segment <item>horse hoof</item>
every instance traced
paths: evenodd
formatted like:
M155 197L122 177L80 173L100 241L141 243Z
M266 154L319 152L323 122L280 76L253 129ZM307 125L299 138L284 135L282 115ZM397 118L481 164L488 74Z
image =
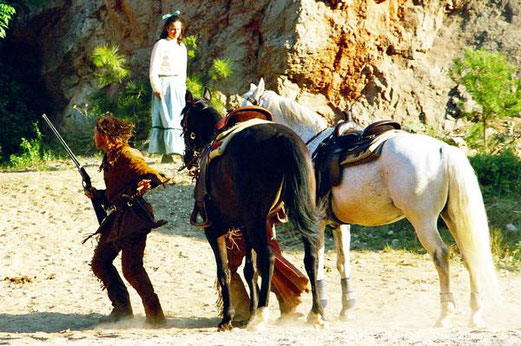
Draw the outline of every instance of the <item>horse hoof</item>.
M219 332L230 331L233 329L231 322L228 322L224 323L220 323L218 326L218 330Z
M485 328L486 326L486 324L482 317L474 315L475 316L472 316L469 322L469 327L478 329Z
M296 322L300 319L304 317L303 313L293 312L291 313L287 313L281 314L281 315L277 320L277 324L281 325L292 324Z
M265 328L265 323L263 322L259 322L255 323L252 323L248 324L247 329L248 331L253 332L262 332Z
M446 328L451 327L452 324L451 323L450 318L446 316L447 317L440 317L436 323L435 322L435 327L440 328Z
M315 314L317 313L310 312L307 318L307 323L312 325L313 327L321 329L327 329L329 326L326 320L319 314Z
M356 319L356 315L354 311L349 310L347 311L341 311L339 315L339 320L342 321L349 321L354 320Z
M247 329L251 331L259 332L263 330L264 329L269 317L269 310L266 308L260 308L262 309L257 309L253 317L248 325Z

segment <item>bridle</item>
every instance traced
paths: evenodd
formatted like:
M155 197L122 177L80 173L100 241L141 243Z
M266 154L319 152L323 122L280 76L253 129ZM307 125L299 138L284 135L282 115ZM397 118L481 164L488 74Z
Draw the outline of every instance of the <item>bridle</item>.
M249 102L254 106L258 106L259 102L257 100L250 96L246 97L245 99Z
M185 140L185 153L187 148L193 153L193 157L188 163L184 163L177 171L181 171L186 168L190 170L192 167L196 166L199 159L201 155L201 150L198 150L194 147L193 142L196 138L195 132L188 133L187 121L186 117L187 117L190 110L195 106L199 104L203 105L202 111L203 110L209 107L204 100L198 100L190 104L185 107L182 112L182 118L181 122L182 132L182 136L184 137L189 134L191 140Z

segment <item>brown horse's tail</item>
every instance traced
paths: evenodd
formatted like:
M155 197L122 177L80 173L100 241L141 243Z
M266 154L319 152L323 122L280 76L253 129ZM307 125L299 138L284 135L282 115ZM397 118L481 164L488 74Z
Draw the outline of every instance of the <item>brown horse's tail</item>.
M295 135L293 136L278 136L280 152L283 158L284 172L284 176L285 182L282 197L287 208L289 220L298 235L306 238L313 244L318 246L319 242L318 229L319 214L319 209L316 205L316 187L314 172L310 155L304 143Z

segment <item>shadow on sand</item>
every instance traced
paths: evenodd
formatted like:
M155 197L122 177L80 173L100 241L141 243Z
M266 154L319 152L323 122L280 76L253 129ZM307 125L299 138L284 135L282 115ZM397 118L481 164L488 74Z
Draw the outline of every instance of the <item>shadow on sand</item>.
M220 318L214 317L216 318L200 317L193 316L188 318L167 318L167 324L166 328L194 329L217 328L217 326L221 320Z
M71 314L51 312L35 312L35 313L15 315L16 314L0 314L0 333L34 333L39 332L50 333L54 333L68 330L72 331L83 330L98 326L101 327L105 326L111 329L126 329L131 326L139 328L149 328L143 320L138 317L130 320L112 324L113 323L100 324L98 321L102 314ZM167 324L164 328L196 329L217 328L220 318L193 317L185 318L169 318L167 315Z
M30 333L39 332L49 332L47 333L57 332L65 330L79 330L91 327L98 324L98 319L103 315L97 314L71 314L51 312L35 312L35 313L15 315L16 314L0 314L0 332Z

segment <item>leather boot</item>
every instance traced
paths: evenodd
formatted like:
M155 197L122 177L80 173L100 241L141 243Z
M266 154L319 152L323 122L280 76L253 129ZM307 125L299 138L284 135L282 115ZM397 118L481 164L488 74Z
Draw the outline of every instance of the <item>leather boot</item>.
M143 300L144 307L146 315L146 323L156 327L164 326L166 323L166 319L163 312L161 305L158 298L157 294L154 293L149 297L145 300Z
M114 307L112 311L109 315L99 318L99 322L101 323L116 322L133 318L133 313L132 309L130 305L118 304L114 304Z
M133 317L133 313L128 292L118 273L114 269L114 273L111 275L106 277L107 284L106 288L108 296L112 304L113 308L112 312L107 316L102 317L98 320L101 322L115 322L126 319L129 319Z

